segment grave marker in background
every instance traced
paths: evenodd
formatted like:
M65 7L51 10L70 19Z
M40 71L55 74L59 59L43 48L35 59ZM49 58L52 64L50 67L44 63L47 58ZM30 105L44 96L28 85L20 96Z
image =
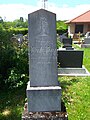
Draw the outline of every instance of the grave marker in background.
M63 48L72 48L72 38L63 38L62 42L63 44Z
M60 67L64 68L68 68L66 67L71 68L82 68L83 60L83 51L81 50L58 50L58 62L60 63Z
M81 44L81 47L84 48L90 48L90 37L86 38L84 38L84 43Z

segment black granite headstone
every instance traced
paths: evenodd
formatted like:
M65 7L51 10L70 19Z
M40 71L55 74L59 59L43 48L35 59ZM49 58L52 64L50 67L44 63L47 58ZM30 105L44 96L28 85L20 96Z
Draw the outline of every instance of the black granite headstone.
M70 47L72 47L72 38L63 38L63 43L62 41L63 45L63 48Z
M66 67L71 68L82 68L83 60L83 51L81 50L58 50L58 63L60 63L60 67L64 68L68 68Z

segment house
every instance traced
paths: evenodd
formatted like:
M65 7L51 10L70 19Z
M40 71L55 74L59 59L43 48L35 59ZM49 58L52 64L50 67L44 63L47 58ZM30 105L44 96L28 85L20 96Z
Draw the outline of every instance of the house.
M68 25L68 31L69 35L73 36L74 35L80 33L80 34L84 34L89 31L90 31L90 10L86 12L75 18L71 20L66 22Z

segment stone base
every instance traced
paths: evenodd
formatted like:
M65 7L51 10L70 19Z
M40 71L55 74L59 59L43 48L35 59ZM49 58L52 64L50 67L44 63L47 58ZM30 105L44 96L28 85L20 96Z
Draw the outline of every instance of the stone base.
M90 74L87 69L83 66L81 67L83 68L58 68L58 76L90 76Z
M68 116L66 110L67 109L63 109L64 107L62 103L62 110L63 108L62 112L28 112L27 109L27 102L24 107L24 110L22 116L22 120L68 120Z
M90 48L90 44L81 44L81 48Z
M66 113L62 112L38 112L40 113L37 112L35 113L27 113L22 115L22 120L68 120L67 115Z
M28 112L41 112L56 111L61 111L61 87L57 86L43 87L30 87L30 83L28 83L27 90L27 96L28 108Z

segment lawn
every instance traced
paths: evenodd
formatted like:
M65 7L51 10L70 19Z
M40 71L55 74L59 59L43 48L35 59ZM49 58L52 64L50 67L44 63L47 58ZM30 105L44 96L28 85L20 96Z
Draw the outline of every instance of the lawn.
M62 99L65 104L68 115L68 119L71 120L90 120L90 77L60 77L58 78L61 84L62 90ZM26 94L26 85L19 88L11 90L8 90L0 91L0 120L21 120L21 116L23 109L23 107L25 102ZM83 48L84 52L84 58L83 63L90 73L90 48Z
M62 100L64 101L67 111L69 120L90 120L90 77L66 77L60 78L59 76L60 83L61 81L62 93Z
M0 120L21 120L21 116L23 109L25 101L25 99L26 95L25 97L26 91L26 86L21 86L23 87L12 89L14 90L8 90L0 91Z

